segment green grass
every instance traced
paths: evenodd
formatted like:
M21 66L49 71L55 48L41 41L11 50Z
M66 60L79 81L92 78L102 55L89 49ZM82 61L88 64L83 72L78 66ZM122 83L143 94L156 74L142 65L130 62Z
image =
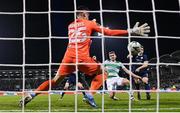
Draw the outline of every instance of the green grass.
M65 95L65 96L62 101L59 98L60 96L56 94L52 94L54 95L50 95L51 99L51 104L50 102L52 112L74 112L75 110L75 95ZM159 108L160 112L180 112L180 93L160 93L160 98L159 102L160 102ZM118 101L114 101L109 98L107 94L105 95L104 96L104 111L107 112L128 112L129 107L128 94L126 93L118 93L117 96L121 99ZM152 99L150 100L146 100L145 93L142 93L142 100L138 101L133 101L131 105L132 105L132 112L156 112L157 102L156 97L157 97L156 93L151 93ZM48 95L40 95L33 100L29 103L27 105L25 108L25 113L26 111L35 112L48 112L49 108L49 102L48 104L49 99ZM22 96L0 96L0 112L9 111L13 111L20 112L23 110L22 109L18 107L18 102L21 97ZM82 95L80 94L81 95L77 95L77 111L80 112L102 112L102 99L103 99L102 95L98 94L94 95L98 108L94 109L87 104L82 101ZM136 93L135 96L136 98Z

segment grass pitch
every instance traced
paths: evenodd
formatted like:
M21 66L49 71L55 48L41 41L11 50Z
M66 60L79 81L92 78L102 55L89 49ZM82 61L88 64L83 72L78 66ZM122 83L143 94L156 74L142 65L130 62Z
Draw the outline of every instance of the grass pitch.
M37 97L29 103L27 105L24 110L26 111L24 112L47 112L50 110L53 112L75 112L75 107L76 101L75 101L77 98L77 111L80 112L102 112L102 107L104 107L103 110L105 112L128 112L129 110L129 101L128 94L126 93L119 93L115 95L121 99L117 101L115 101L110 99L106 93L103 98L101 94L96 94L94 97L98 107L99 108L95 109L91 107L87 104L82 101L82 95L80 94L76 96L77 95L69 94L65 95L63 99L61 101L60 96L61 95L55 94L53 94L49 96L47 95L41 95ZM160 96L159 105L159 111L162 112L180 112L180 93L160 93L159 98ZM156 112L157 106L157 94L155 93L151 93L152 100L146 100L146 98L145 93L142 93L142 100L138 101L133 101L131 104L131 108L132 112ZM22 112L22 108L18 108L18 103L21 96L0 96L0 112L12 112L10 111ZM104 106L102 106L102 99L104 99ZM49 100L51 100L50 105L49 104ZM134 94L135 96L136 98L136 94ZM50 108L48 107L51 106Z

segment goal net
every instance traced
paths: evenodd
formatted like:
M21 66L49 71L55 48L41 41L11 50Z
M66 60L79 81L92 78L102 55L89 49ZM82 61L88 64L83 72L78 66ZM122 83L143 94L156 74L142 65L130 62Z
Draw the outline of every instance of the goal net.
M1 6L0 11L0 82L1 82L0 89L0 112L8 111L27 112L93 112L159 112L163 111L168 112L180 112L180 92L180 45L180 34L179 30L180 22L180 1L178 0L171 1L153 0L42 0L38 1L32 0L16 0L12 1L9 0L5 1L0 1ZM76 19L79 6L85 6L89 8L90 20L96 19L96 22L108 29L122 29L126 30L132 28L136 22L140 22L140 24L147 23L151 26L151 31L148 36L133 36L129 33L128 36L105 36L103 30L101 34L94 32L91 38L92 42L90 52L91 57L95 56L100 66L104 69L105 62L109 57L108 53L111 51L115 51L117 58L116 60L121 62L127 69L131 70L132 65L140 64L144 63L136 63L127 58L128 53L127 46L131 41L136 41L142 44L144 48L144 53L147 54L149 63L148 68L148 77L150 86L150 90L145 90L143 82L141 82L140 90L135 89L134 79L121 70L120 69L119 76L126 78L130 81L130 85L126 87L116 86L116 96L119 97L119 101L114 101L109 98L110 91L107 90L105 82L99 90L97 90L94 98L99 108L92 109L82 101L83 99L81 92L94 92L90 90L80 90L77 85L79 81L80 75L78 71L78 65L93 65L95 64L83 63L78 63L78 46L76 42L76 62L73 64L61 63L67 48L68 40L68 25ZM18 103L21 98L24 98L26 93L31 93L42 83L47 80L51 80L56 75L59 65L75 65L76 70L73 74L75 76L75 82L70 89L64 90L64 86L70 75L66 77L62 82L55 87L52 88L50 83L48 91L40 91L41 95L36 98L26 106L18 107ZM87 86L90 86L92 78L83 74L83 79L87 81ZM151 96L151 100L146 100L146 93L149 92ZM141 100L137 100L137 95L139 91L141 95ZM65 95L64 99L59 99L64 91ZM130 98L133 93L135 99ZM103 75L105 72L103 69Z

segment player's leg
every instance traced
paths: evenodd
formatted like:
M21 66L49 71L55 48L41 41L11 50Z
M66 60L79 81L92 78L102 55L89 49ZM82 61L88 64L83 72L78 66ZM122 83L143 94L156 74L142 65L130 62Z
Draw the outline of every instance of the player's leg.
M71 83L69 83L71 82L67 80L64 87L64 90L68 90ZM60 99L64 99L63 98L65 94L65 92L62 92L61 95Z
M84 89L88 90L90 86L89 85L86 80L85 75L85 74L80 72L77 74L80 74L80 76L78 76L79 81L78 79L78 81L83 85Z
M36 95L41 94L37 91L47 91L49 88L50 83L52 88L53 87L57 84L61 82L67 75L75 71L75 66L73 65L61 65L58 70L56 75L52 80L48 80L42 83L35 91L36 92L34 96L38 96Z
M64 79L65 75L61 76L63 75L59 76L61 75L56 75L52 80L48 80L42 83L35 91L36 92L30 93L26 93L23 99L20 100L19 105L21 108L23 105L24 104L24 106L28 103L38 95L41 93L38 91L45 91L49 89L49 87L50 83L52 87L56 85L58 83ZM23 102L24 100L24 103Z
M63 98L65 94L65 92L62 92L61 95L60 99L64 99Z
M123 88L128 87L129 87L130 81L126 78L118 77L117 80L117 85L120 86L125 87ZM131 100L134 100L134 97L132 93L130 93L130 96Z
M82 72L89 76L96 75L93 79L92 81L89 89L91 92L87 93L86 94L85 98L86 98L90 105L94 107L98 107L97 106L94 100L93 95L96 92L92 92L91 90L97 90L102 86L103 82L103 79L104 81L106 79L103 74L102 73L101 66L97 63L93 60L95 59L88 57L90 58L82 59L82 62L80 63L87 63L88 64L78 65L78 69ZM89 63L94 63L92 64L94 65L90 65ZM103 78L104 77L104 79Z
M104 70L104 74L102 71L100 64L96 63L93 58L92 58L88 57L90 58L85 59L83 63L93 63L93 66L92 64L90 65L87 64L83 65L79 65L79 69L82 73L83 72L88 76L90 76L95 75L95 76L92 81L90 86L89 90L98 90L103 84L103 83L107 78L107 74ZM94 93L96 92L91 92Z
M118 77L117 79L118 81L117 82L118 86L120 86L129 87L130 83L130 81L126 78ZM136 101L136 100L133 95L133 92L130 92L130 99L134 101Z
M113 100L119 100L119 98L115 96L116 92L114 91L110 92L109 93L109 97Z
M136 90L138 90L137 95L138 100L141 100L141 95L139 91L140 89L140 80L138 79L134 79L134 82Z
M117 81L118 85L123 86L129 86L130 82L128 79L124 78L118 77L118 83Z
M148 91L150 90L150 85L148 81L149 80L147 76L146 76L142 78L143 83L144 81L145 86L145 90L149 90ZM147 100L150 100L151 98L150 93L151 92L146 92L146 96Z
M91 91L91 90L95 91L93 90L98 90L103 83L102 84L103 81L101 73L100 75L96 75L93 79L90 86L89 90ZM93 95L95 92L86 92L84 96L85 98L91 106L96 108L97 106L94 100Z
M103 74L99 74L97 75L93 78L93 79L91 83L90 90L98 90L103 84L103 83L106 79L106 77L105 78ZM94 94L95 94L95 92L91 92ZM106 76L106 72L105 75ZM104 78L103 79L103 77L104 77Z
M80 72L78 72L78 76L79 74L78 79L78 89L82 90L86 90L84 89L88 90L89 88L89 86L86 80L85 79L85 74ZM86 98L86 92L84 91L82 91L83 97L83 101L87 101L86 100L85 96Z
M78 82L78 89L80 90L84 90L85 89L82 83L80 82ZM83 97L83 101L86 101L87 93L88 92L82 91ZM85 82L87 81L84 81L82 82L85 83L84 85L88 84L86 83Z
M51 83L51 87L54 87L55 85L61 82L64 78L66 76L70 73L73 73L71 72L75 71L75 66L73 65L60 65L58 71L56 75L52 80L48 80L44 82L36 89L34 93L28 94L30 93L26 93L23 99L20 100L19 105L20 106L22 107L24 103L24 106L34 98L41 93L38 91L47 91L50 87L49 87ZM67 62L70 63L69 61L71 60L67 58L68 59L64 59L63 62L63 63Z
M78 90L84 90L86 88L84 88L82 83L80 82L78 82L77 86L78 84ZM86 92L82 91L82 93L85 97L86 93Z
M109 92L109 97L114 100L119 100L119 98L115 97L115 93L116 94L114 90L116 90L117 79L120 77L111 77L113 78L109 78L106 80L107 86L107 90L109 91L108 94Z
M107 85L107 81L105 79L104 84L104 89L107 90L108 90ZM106 91L102 92L105 94L110 94Z

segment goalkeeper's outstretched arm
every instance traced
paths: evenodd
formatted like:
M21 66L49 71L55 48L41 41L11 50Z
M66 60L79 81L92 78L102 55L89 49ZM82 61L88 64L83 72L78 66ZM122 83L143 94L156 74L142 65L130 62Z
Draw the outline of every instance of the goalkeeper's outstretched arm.
M148 33L150 33L150 26L146 23L142 24L144 25L139 26L139 22L136 22L136 23L132 29L126 30L119 30L115 29L115 30L105 28L105 27L99 25L101 24L96 23L96 21L94 18L92 21L92 24L94 24L93 27L94 30L101 33L104 32L105 35L114 36L128 35L129 32L131 35L148 36Z

